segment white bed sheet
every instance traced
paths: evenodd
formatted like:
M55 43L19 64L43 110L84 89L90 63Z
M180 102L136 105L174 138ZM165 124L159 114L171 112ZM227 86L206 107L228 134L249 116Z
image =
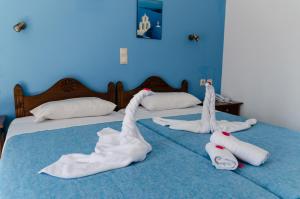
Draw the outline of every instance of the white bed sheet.
M17 118L12 121L7 132L6 141L10 139L10 138L14 136L28 133L32 133L40 131L51 130L71 127L76 126L88 125L93 124L110 122L119 121L123 121L124 113L125 109L122 109L117 112L113 112L112 114L104 116L92 117L77 118L58 120L48 120L38 123L34 122L34 117L32 116ZM188 108L157 111L150 111L140 106L136 115L136 120L153 118L154 117L166 117L184 115L193 114L197 114L202 112L202 106L196 106Z
M34 122L34 117L32 116L17 118L13 120L9 127L6 138L6 141L10 139L10 138L14 136L28 133L32 133L40 131L51 130L71 127L75 126L79 126L93 124L111 122L118 121L122 121L124 116L124 115L117 112L113 112L112 114L104 116L76 118L59 120L48 120L38 123Z
M179 109L175 109L159 111L150 111L146 109L143 107L139 107L139 108L136 114L136 119L138 120L143 119L147 119L155 117L167 117L183 115L196 114L203 112L202 111L202 106L196 106L187 108ZM122 109L118 111L119 113L124 114L125 110L126 109Z

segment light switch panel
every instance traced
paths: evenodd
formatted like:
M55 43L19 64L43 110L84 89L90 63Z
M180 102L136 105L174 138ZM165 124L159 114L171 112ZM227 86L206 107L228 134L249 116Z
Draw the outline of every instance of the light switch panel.
M126 48L120 48L120 64L128 64L128 49Z

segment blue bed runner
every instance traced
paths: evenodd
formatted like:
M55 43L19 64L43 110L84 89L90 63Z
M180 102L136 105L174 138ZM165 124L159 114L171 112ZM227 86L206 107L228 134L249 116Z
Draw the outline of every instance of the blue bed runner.
M234 172L250 180L258 185L283 198L292 198L290 199L300 198L300 133L283 128L262 123L259 123L248 130L236 133L233 135L242 140L259 146L267 150L271 153L270 159L263 165L259 167L252 166L247 164L243 169L239 169ZM204 147L209 142L210 134L196 134L183 131L172 130L168 128L153 123L151 119L138 121L139 123L185 148L207 159L209 159ZM234 121L240 121L245 120L241 117L235 116L220 112L217 115L218 120L223 119ZM173 117L169 117L174 119L191 120L199 119L201 115L198 114L194 115L189 115Z
M263 188L233 172L225 172L215 170L207 159L192 152L140 125L140 130L147 141L153 146L153 150L143 162L133 164L128 167L106 172L83 178L69 180L65 180L46 175L40 175L36 173L42 168L58 159L61 155L75 152L84 153L89 153L93 151L95 145L98 140L97 131L105 127L111 127L116 129L120 129L122 123L118 122L110 123L91 125L19 135L8 140L0 165L0 199L21 199L50 198L127 198L131 199L140 198L239 198L277 198L276 196Z

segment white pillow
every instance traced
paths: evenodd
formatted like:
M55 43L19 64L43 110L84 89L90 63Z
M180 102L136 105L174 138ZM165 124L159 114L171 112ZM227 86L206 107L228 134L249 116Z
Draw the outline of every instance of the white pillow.
M64 100L48 102L41 105L37 107L30 111L35 117L35 121L40 122L49 119L55 120L58 119L64 119L82 117L96 116L107 115L113 112L116 106L114 103L95 97L84 97L82 98L76 98Z
M199 99L192 95L184 92L170 92L160 93L158 92L153 95L145 97L141 103L143 107L144 107L148 110L152 111L156 111L174 109L186 108L190 107L195 106L201 103Z

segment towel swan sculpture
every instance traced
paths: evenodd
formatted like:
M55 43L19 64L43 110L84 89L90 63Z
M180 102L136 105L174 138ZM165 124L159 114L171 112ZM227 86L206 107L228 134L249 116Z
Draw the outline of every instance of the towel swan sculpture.
M105 128L98 132L99 140L96 145L94 152L88 155L84 154L72 154L64 155L57 161L43 169L38 173L44 173L53 176L66 179L83 177L110 170L125 167L134 162L143 161L152 149L151 145L145 141L138 128L136 125L135 114L141 101L142 101L144 97L154 94L150 90L144 89L138 93L132 98L125 111L125 116L123 120L121 132L110 128Z
M212 133L217 131L236 132L248 129L253 125L257 123L256 119L250 119L243 122L235 122L223 120L217 121L215 114L215 92L214 88L210 83L206 83L206 90L205 97L203 105L203 109L201 117L201 120L188 121L180 120L167 119L158 117L153 118L153 122L163 126L167 126L171 129L178 130L182 130L195 133Z

